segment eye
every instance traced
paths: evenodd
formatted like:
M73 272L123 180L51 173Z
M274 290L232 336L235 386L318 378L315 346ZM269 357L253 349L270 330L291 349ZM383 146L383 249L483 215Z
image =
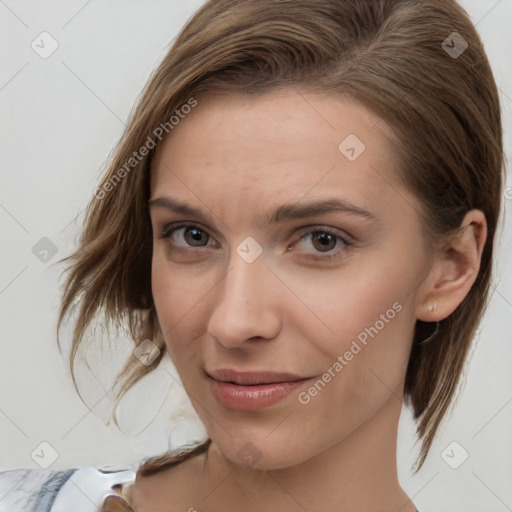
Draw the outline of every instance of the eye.
M325 261L342 257L342 254L351 243L349 239L340 232L327 227L319 226L315 226L302 233L299 240L295 245L299 252L309 254L311 259ZM217 246L217 242L208 233L208 232L197 225L189 224L165 226L161 238L166 239L173 245L186 250L189 249L199 251L204 248Z
M343 236L338 232L329 228L317 226L307 230L301 237L297 246L302 249L307 253L312 253L313 259L324 259L326 260L340 257L343 250L351 244L347 237ZM313 252L307 249L313 247Z
M195 225L180 225L178 226L172 226L164 230L161 238L168 239L178 246L186 248L189 247L195 247L199 248L208 246L209 240L213 240L206 231Z

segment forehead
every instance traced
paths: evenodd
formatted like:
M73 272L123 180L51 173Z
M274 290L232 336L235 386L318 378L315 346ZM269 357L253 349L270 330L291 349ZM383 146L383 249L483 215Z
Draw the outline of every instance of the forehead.
M401 186L397 180L395 170L397 163L392 144L393 132L384 121L361 105L341 97L287 91L255 97L204 94L197 97L198 105L170 133L159 145L152 162L151 197L169 192L184 198L214 205L228 212L230 206L243 206L242 200L236 198L250 192L262 207L284 200L299 200L306 197L316 198L335 193L352 202L372 204L389 202Z

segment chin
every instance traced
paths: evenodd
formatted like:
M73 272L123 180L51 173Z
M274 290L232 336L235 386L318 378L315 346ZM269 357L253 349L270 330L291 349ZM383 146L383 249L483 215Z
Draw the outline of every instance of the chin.
M303 442L296 440L292 443L286 442L284 436L278 437L274 437L271 441L268 437L268 433L260 436L251 436L243 435L232 438L228 436L220 440L212 438L215 443L224 456L234 464L251 469L264 470L275 470L287 468L299 465L314 456L314 450L306 454L303 447L307 446L305 439Z

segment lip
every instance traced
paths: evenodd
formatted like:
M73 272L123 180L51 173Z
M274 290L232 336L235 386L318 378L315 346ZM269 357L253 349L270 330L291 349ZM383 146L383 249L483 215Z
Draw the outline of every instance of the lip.
M307 382L314 378L306 377L288 373L263 371L245 372L240 372L228 369L220 369L206 372L212 393L217 400L227 408L251 410L258 409L270 406L282 400Z

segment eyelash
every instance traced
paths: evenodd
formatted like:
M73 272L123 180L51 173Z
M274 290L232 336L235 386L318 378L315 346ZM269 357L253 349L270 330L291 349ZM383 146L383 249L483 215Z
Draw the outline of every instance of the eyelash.
M338 250L322 255L321 251L314 255L310 255L311 259L327 262L341 257L340 253L343 249L352 245L352 241L347 236L342 236L335 230L331 228L318 225L308 228L300 235L299 241L313 233L323 233L331 235L342 242L342 248L336 249ZM197 253L207 250L208 246L194 248L192 247L185 248L170 240L172 235L180 229L189 227L193 227L203 232L211 239L213 238L208 234L207 230L196 224L180 223L182 224L165 226L159 238L167 240L170 244L177 245L179 248L187 251L190 250Z

